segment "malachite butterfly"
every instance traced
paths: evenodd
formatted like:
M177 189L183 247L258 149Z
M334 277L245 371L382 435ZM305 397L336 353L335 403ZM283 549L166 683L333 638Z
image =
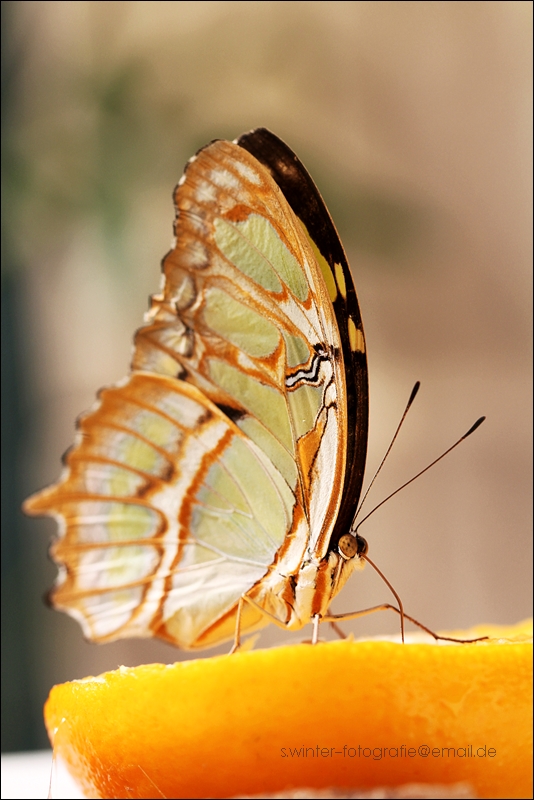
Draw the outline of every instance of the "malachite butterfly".
M137 331L130 375L115 386L101 390L94 408L79 420L75 444L67 454L60 482L29 498L24 509L30 513L53 515L59 522L59 536L51 550L60 572L52 594L53 605L79 620L88 639L102 642L129 636L158 636L186 649L209 647L234 637L239 609L241 631L253 630L273 621L293 631L322 616L355 567L362 565L362 540L349 534L362 487L368 430L368 376L362 320L350 271L337 231L314 182L292 150L267 129L257 129L232 142L215 140L191 158L175 192L175 245L163 261L164 289L152 298L145 325Z

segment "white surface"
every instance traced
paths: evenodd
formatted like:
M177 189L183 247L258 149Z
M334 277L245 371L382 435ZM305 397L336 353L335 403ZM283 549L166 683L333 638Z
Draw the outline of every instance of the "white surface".
M1 800L40 800L46 798L77 800L83 797L61 763L56 760L52 776L53 763L51 750L9 754L2 754L1 761Z

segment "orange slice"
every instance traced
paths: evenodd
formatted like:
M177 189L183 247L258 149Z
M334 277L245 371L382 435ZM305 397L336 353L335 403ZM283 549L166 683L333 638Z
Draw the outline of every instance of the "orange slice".
M467 780L480 798L531 798L532 727L532 623L509 628L490 628L491 641L469 645L398 644L386 641L341 641L314 646L297 645L167 665L155 664L119 670L53 687L45 707L45 720L52 744L88 797L109 798L221 798L301 787L357 787L394 786L414 782L447 784Z

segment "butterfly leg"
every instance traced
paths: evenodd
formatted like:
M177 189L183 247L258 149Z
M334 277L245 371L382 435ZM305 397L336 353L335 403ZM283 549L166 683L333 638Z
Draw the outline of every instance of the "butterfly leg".
M321 620L334 624L338 621L358 618L372 613L390 609L401 615L401 611L395 606L386 603L355 612L351 612L343 614L325 615ZM489 637L485 636L472 639L461 639L452 637L442 636L436 633L424 625L414 618L404 613L404 618L410 621L418 627L433 637L436 641L440 640L461 643L470 643L488 639Z
M319 623L325 620L325 617L321 618L319 614L316 614L313 619L313 623L312 644L317 644L319 637ZM330 625L340 639L346 639L347 637L341 628L334 622L330 621Z
M230 655L234 654L239 648L241 643L240 639L241 637L241 621L244 598L243 595L239 600L237 609L235 630L234 637L234 642L229 654Z
M313 623L312 640L311 642L313 646L318 643L319 633L319 624L321 619L319 614L315 614L313 618Z
M287 630L287 626L274 615L264 609L254 600L244 595L242 595L238 603L234 639L234 643L228 655L234 654L240 647L241 643L241 623L243 606L245 602L247 602L259 611L272 622L284 629Z
M335 622L331 621L329 623L331 627L340 639L345 639L348 637L347 636L341 628ZM327 613L327 617L330 616L330 609L328 609Z

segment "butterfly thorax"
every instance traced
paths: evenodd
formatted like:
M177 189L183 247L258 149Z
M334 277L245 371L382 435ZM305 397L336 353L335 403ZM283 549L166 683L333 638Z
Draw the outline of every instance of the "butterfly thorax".
M284 562L273 567L269 572L247 595L268 614L289 630L299 630L316 615L322 616L326 615L332 600L339 592L355 569L361 569L364 565L364 561L356 556L348 559L333 550L324 557L319 559L308 551L297 573L293 575L284 574Z

